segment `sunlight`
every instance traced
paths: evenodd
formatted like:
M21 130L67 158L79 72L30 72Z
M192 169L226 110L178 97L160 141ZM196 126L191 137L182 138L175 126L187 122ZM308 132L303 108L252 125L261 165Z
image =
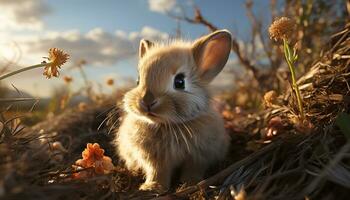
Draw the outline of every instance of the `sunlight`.
M157 200L194 199L208 200L289 199L349 199L350 176L350 0L222 0L212 1L190 0L138 0L132 1L60 0L0 0L0 199L153 199Z
M13 42L7 42L5 43L0 43L0 61L7 63L13 63L17 62L21 55L21 52L19 47L17 43Z

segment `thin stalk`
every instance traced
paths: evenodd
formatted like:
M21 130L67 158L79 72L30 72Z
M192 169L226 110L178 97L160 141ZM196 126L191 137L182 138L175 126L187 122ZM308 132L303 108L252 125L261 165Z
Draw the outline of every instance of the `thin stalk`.
M30 101L39 100L36 98L2 98L1 100L0 98L0 103L3 102L15 102L26 101Z
M87 86L89 84L87 76L85 72L82 68L83 67L79 66L79 70L84 81Z
M304 115L302 99L301 97L299 88L297 84L296 79L295 70L293 65L294 61L294 58L292 58L292 55L291 55L289 46L286 40L287 39L283 39L284 51L285 58L291 73L292 83L292 87L296 95L298 106L301 118L304 119ZM294 56L294 52L293 55Z
M73 95L72 94L72 88L70 83L67 84L68 89L67 94L67 98L65 103L62 109L63 109L69 104L71 99Z
M0 76L0 80L2 80L11 76L15 75L19 73L33 69L46 66L50 64L51 63L42 63L40 64L39 64L23 68L9 73L4 75Z
M80 73L84 81L86 88L86 90L87 96L91 97L92 95L91 86L90 88L90 83L86 74L83 68L82 67L81 63L78 67Z

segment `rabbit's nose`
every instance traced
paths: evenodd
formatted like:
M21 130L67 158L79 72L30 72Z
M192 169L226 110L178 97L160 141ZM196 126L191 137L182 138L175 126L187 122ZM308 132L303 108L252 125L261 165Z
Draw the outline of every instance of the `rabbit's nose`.
M148 112L149 112L153 109L151 108L154 108L157 103L157 100L154 100L154 101L150 103L143 100L140 100L140 104L141 108Z
M150 112L153 107L157 104L157 101L155 97L151 91L150 90L146 90L142 97L140 101L140 105L145 111Z

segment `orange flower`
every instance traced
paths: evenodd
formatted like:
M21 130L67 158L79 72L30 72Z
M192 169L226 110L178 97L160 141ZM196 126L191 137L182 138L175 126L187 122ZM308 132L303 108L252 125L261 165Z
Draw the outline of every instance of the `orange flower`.
M94 143L94 144L89 143L88 142L87 147L82 153L83 161L84 159L87 163L88 167L92 166L95 161L103 159L104 154L104 150L100 148L99 144L98 143Z
M222 110L222 115L224 119L228 120L232 120L234 117L234 113L232 111L228 110L224 110L223 112Z
M274 41L281 40L286 39L286 40L290 37L294 30L296 25L294 21L287 17L282 17L278 19L277 19L270 25L269 30L270 38L276 40Z
M88 105L84 102L80 102L78 105L78 107L79 111L83 112L84 111L87 109Z
M73 78L69 76L64 76L63 78L64 82L68 84L72 82L73 80Z
M46 67L45 65L43 76L44 74L47 78L51 78L52 76L57 77L59 76L59 72L58 69L65 63L66 63L69 58L69 54L65 53L64 51L57 48L50 48L49 51L49 57L47 58L49 61L49 62Z
M108 86L112 86L114 83L114 79L110 78L108 79L107 79L106 83Z
M102 159L95 162L95 172L98 174L107 174L111 172L114 168L114 166L110 157L105 156L104 155Z
M81 178L86 177L88 173L90 175L87 176L92 176L96 174L107 174L111 172L114 168L114 166L110 157L106 156L104 156L104 149L100 148L100 145L97 143L93 143L95 144L88 143L86 148L82 153L82 159L77 160L73 166L73 168L77 169L82 168L91 168L93 173L89 173L83 171L74 174L74 177L78 178L81 177Z

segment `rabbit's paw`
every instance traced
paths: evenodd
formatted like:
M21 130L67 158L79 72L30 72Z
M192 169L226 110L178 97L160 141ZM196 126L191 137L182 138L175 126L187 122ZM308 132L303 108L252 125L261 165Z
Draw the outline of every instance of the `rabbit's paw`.
M161 185L159 183L152 181L154 182L146 182L142 184L139 188L140 190L147 191L156 191L160 193L162 193L166 191L168 189L166 189Z

